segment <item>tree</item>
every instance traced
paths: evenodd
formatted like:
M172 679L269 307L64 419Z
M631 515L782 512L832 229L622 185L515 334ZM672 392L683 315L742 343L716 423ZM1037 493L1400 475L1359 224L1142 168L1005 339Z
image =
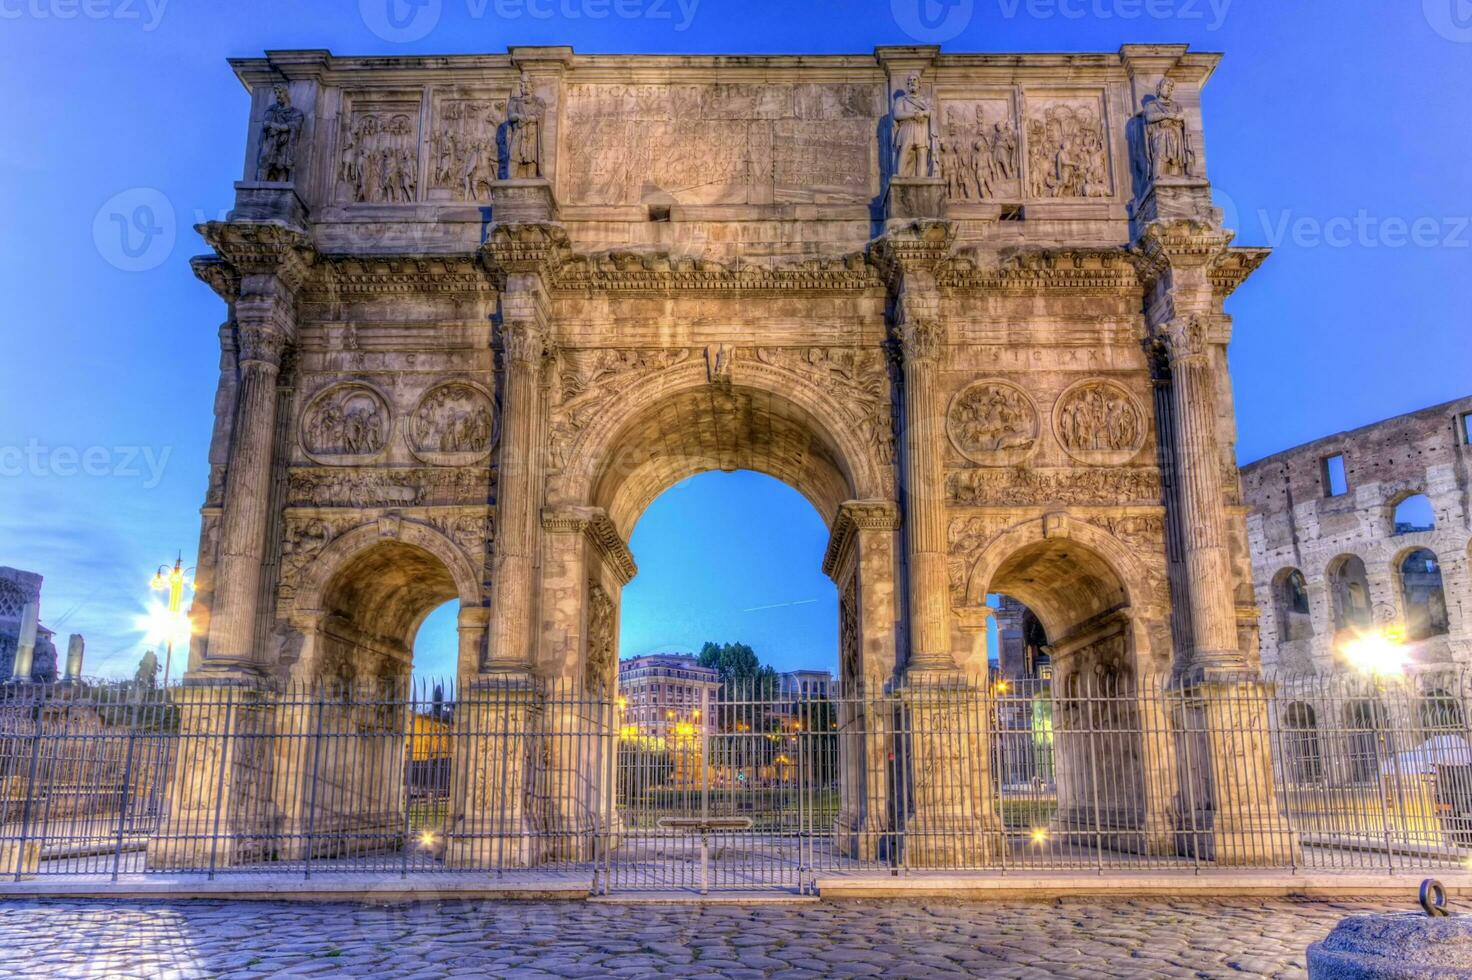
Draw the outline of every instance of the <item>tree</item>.
M699 661L702 666L715 668L718 672L723 686L723 699L771 697L775 696L779 687L777 672L771 666L762 664L752 648L744 643L717 644L713 642L706 642L699 653Z
M134 678L134 683L141 688L152 689L157 686L157 676L159 669L158 659L154 651L148 650L141 659Z

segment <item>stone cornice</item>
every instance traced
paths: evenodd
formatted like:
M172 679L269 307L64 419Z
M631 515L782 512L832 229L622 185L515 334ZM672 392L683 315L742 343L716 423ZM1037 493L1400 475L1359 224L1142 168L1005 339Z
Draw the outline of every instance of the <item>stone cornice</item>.
M711 259L660 252L615 251L571 256L556 272L553 287L564 290L669 291L863 290L883 288L885 282L859 252L833 258L816 258L784 264L725 264Z
M555 509L544 509L541 516L542 528L549 533L572 534L583 534L618 577L621 584L627 584L637 573L638 569L632 554L603 508L575 506Z
M889 283L896 284L911 269L939 273L951 258L956 229L953 223L937 219L919 219L899 228L894 229L870 242L868 249L870 259Z
M1233 236L1231 232L1202 222L1186 220L1167 223L1156 223L1146 228L1128 253L1135 265L1142 283L1151 287L1168 275L1172 270L1186 268L1210 268L1227 253Z
M995 262L985 262L979 252L960 253L949 262L937 282L946 287L1010 291L1032 291L1042 289L1119 293L1136 296L1142 285L1134 263L1124 249L1048 249L1044 248L1002 253Z
M197 278L209 286L217 295L228 303L234 302L239 295L241 283L241 276L231 265L215 255L194 256L190 261L191 269Z
M319 276L313 285L336 296L435 293L487 293L495 291L495 284L474 254L452 254L446 255L390 256L326 256L318 261Z
M317 258L315 248L306 232L277 221L255 222L230 222L212 221L196 226L196 230L216 252L220 259L229 264L238 276L268 275L277 277L291 292L300 289L310 278Z
M1209 268L1208 273L1214 291L1221 299L1229 296L1246 281L1249 276L1262 266L1271 254L1271 248L1232 247L1227 249Z
M569 256L570 248L565 227L555 222L532 222L528 223L500 223L493 226L487 239L481 246L480 256L488 272L499 280L514 274L530 274L550 279Z
M861 530L872 530L893 532L901 527L900 511L897 503L886 500L856 500L846 502L841 505L834 521L822 565L822 571L831 578L835 575L854 539Z

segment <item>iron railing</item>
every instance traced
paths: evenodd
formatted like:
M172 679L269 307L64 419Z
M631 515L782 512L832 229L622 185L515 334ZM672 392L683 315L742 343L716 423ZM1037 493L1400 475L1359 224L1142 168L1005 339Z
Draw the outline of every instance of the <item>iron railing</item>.
M0 690L0 881L47 875L234 874L572 872L604 889L809 887L819 876L868 872L1151 868L1196 872L1237 866L1394 871L1465 865L1472 856L1472 676L1446 669L1393 678L1326 676L1131 679L1084 671L1049 680L997 678L838 683L825 697L784 695L764 686L730 685L667 704L629 704L615 694L544 682L384 685L376 689L181 687L166 691L122 685L12 686Z

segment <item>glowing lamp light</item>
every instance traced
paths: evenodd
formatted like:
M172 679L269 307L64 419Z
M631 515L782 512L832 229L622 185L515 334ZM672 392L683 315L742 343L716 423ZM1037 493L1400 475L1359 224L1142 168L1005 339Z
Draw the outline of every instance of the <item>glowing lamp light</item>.
M1048 832L1045 828L1034 828L1030 834L1030 838L1033 844L1040 845L1046 843L1049 837Z
M419 837L419 844L422 849L427 850L433 850L438 842L438 837L433 831L423 831Z
M1363 673L1379 676L1396 676L1403 673L1408 662L1403 635L1397 630L1388 629L1381 631L1358 633L1341 646L1341 651L1351 666Z
M187 645L193 633L193 626L188 614L181 611L172 611L162 603L151 602L145 613L135 619L136 628L144 633L146 642L154 644L174 643L180 645Z

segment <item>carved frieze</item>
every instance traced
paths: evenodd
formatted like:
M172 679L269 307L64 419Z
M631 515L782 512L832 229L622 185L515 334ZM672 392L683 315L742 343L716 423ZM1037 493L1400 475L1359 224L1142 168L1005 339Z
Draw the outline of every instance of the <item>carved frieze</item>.
M409 424L409 444L416 458L431 465L465 466L487 459L492 447L495 433L495 413L491 397L478 385L463 380L440 383L428 390L421 399Z
M387 400L374 388L360 381L332 385L313 398L301 417L301 445L307 456L316 462L339 465L358 465L375 460L387 446L393 422Z
M950 593L953 606L959 608L966 606L970 574L985 547L996 537L1015 523L1015 519L1006 515L974 516L952 520L948 529L948 564Z
M590 694L601 695L608 691L613 683L617 659L616 611L612 600L601 586L595 583L588 588L588 616L587 649L584 673L585 688Z
M574 84L566 87L566 134L561 196L569 202L607 204L672 203L692 205L754 202L771 188L780 200L864 200L873 194L877 158L876 129L882 95L881 86L854 83L787 85L756 83L724 83L700 85L636 84Z
M420 101L406 99L354 99L342 122L338 165L339 199L360 203L408 203L418 199Z
M313 507L390 507L451 504L486 504L494 499L494 474L484 467L455 467L370 469L328 468L294 468L289 475L287 505Z
M1108 143L1100 100L1091 97L1056 98L1042 104L1030 103L1027 126L1028 168L1029 192L1031 197L1040 199L1109 197L1113 193L1109 162Z
M953 445L967 459L983 465L1011 465L1022 461L1035 450L1039 433L1039 416L1031 398L1016 385L1001 380L981 380L968 385L952 399L947 415L947 431Z
M1143 448L1146 433L1145 415L1133 396L1119 384L1109 380L1091 379L1074 384L1059 397L1053 412L1054 431L1059 442L1070 455L1081 462L1093 465L1116 465L1128 462Z
M642 379L695 357L697 352L688 348L672 349L591 349L565 348L559 350L557 380L560 396L549 436L549 446L554 466L565 466L563 458L580 431L622 392Z
M895 439L890 393L890 382L884 351L878 348L828 347L787 348L760 347L738 352L741 357L753 357L758 363L799 375L823 388L843 409L874 453L877 461L886 466L894 461Z
M949 503L959 506L1036 506L1052 504L1074 505L1136 503L1158 503L1161 498L1161 485L1158 471L1152 468L1037 469L1012 467L1008 468L976 468L950 472L946 478Z
M1021 181L1020 141L1009 98L994 99L948 100L943 104L941 130L938 141L941 174L945 180L947 195L953 201L1016 200L1021 198Z
M478 560L482 559L489 551L494 540L494 523L491 515L482 509L472 513L436 513L427 517L427 523L457 544L466 554Z
M437 101L430 143L429 189L447 193L456 200L470 202L489 201L491 183L499 177L498 132L506 116L507 99L487 97L444 98Z

